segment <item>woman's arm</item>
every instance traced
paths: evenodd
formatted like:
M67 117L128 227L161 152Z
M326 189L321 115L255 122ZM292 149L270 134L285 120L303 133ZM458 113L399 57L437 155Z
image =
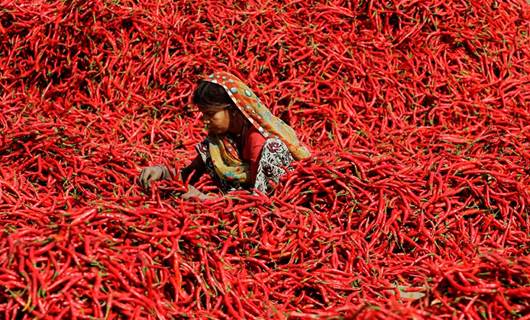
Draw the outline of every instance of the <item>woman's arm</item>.
M249 133L246 140L243 150L243 157L249 164L249 169L250 177L248 181L249 185L254 185L257 174L258 169L262 150L266 140L255 128L252 128Z
M181 178L183 182L187 182L192 185L195 184L206 171L206 169L204 163L200 157L201 156L197 156L189 165L181 170L180 174L180 178Z
M181 170L180 174L180 178L183 182L188 184L188 191L180 196L185 199L197 198L202 201L207 200L211 200L215 198L201 192L192 185L195 184L206 171L206 168L202 159L200 156L197 156L189 165Z
M170 180L176 178L180 178L184 182L188 182L192 184L196 183L205 171L205 167L203 163L201 158L197 156L188 166L182 169L179 176L177 177L177 171L164 165L158 165L147 167L143 169L139 178L139 183L144 187L148 189L150 182L160 180Z

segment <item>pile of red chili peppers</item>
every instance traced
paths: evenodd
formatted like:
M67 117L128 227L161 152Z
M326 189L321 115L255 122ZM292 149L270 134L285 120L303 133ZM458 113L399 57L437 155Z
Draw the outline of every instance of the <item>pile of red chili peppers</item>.
M526 0L498 0L242 1L139 0L49 1L0 1L0 319L85 319L260 318L497 319L516 318L530 314L530 6ZM164 162L180 169L194 156L193 146L205 133L189 99L197 79L215 70L231 71L246 81L273 111L292 126L313 151L312 159L295 164L269 197L238 192L205 204L178 198L184 187L177 181L160 182L145 192L136 183L141 167ZM215 192L211 181L205 177L198 188Z

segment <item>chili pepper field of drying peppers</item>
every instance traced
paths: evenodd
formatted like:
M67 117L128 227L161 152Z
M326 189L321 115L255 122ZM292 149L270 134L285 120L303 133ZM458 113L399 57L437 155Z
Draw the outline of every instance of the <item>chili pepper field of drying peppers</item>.
M316 1L64 0L0 1L0 319L530 319L530 4L525 0L424 0ZM197 80L215 71L230 71L248 84L273 113L292 126L312 152L311 159L296 162L268 196L239 190L205 202L180 199L185 187L179 180L156 182L146 191L137 185L141 168L159 163L182 169L195 156L194 145L206 137L200 115L190 101ZM204 176L197 187L204 192L219 193L211 180Z

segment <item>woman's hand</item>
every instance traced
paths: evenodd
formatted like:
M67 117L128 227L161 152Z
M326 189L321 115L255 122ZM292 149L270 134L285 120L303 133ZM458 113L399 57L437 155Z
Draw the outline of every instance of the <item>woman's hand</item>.
M181 195L182 198L187 200L192 199L198 199L202 201L211 200L215 199L216 198L205 194L198 190L194 187L190 185L188 190L189 191Z
M142 187L147 188L149 187L151 181L157 181L161 179L169 179L171 176L170 172L167 167L166 167L162 165L158 165L156 166L152 166L142 169L139 179L139 182Z

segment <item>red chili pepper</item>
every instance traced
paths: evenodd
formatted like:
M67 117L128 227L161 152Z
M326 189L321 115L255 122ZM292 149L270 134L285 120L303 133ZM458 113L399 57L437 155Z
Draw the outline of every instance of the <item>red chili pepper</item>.
M0 98L3 103L0 118L0 207L2 226L0 241L0 281L8 290L0 300L0 311L4 318L44 317L57 318L225 318L308 318L313 317L412 318L464 316L508 318L521 315L529 306L526 297L528 225L527 211L530 204L528 98L528 3L524 1L419 1L319 2L257 2L219 6L207 1L194 6L166 1L138 3L127 0L111 3L96 1L74 6L58 1L38 1L29 6L5 3L0 14ZM297 163L268 196L232 191L221 201L201 203L176 199L184 186L172 180L158 184L148 196L135 183L139 168L154 162L182 166L193 156L193 145L204 137L199 116L188 109L197 78L220 69L235 73L312 148L312 158ZM198 186L200 190L218 191L208 176ZM423 292L422 298L404 300L398 292Z

